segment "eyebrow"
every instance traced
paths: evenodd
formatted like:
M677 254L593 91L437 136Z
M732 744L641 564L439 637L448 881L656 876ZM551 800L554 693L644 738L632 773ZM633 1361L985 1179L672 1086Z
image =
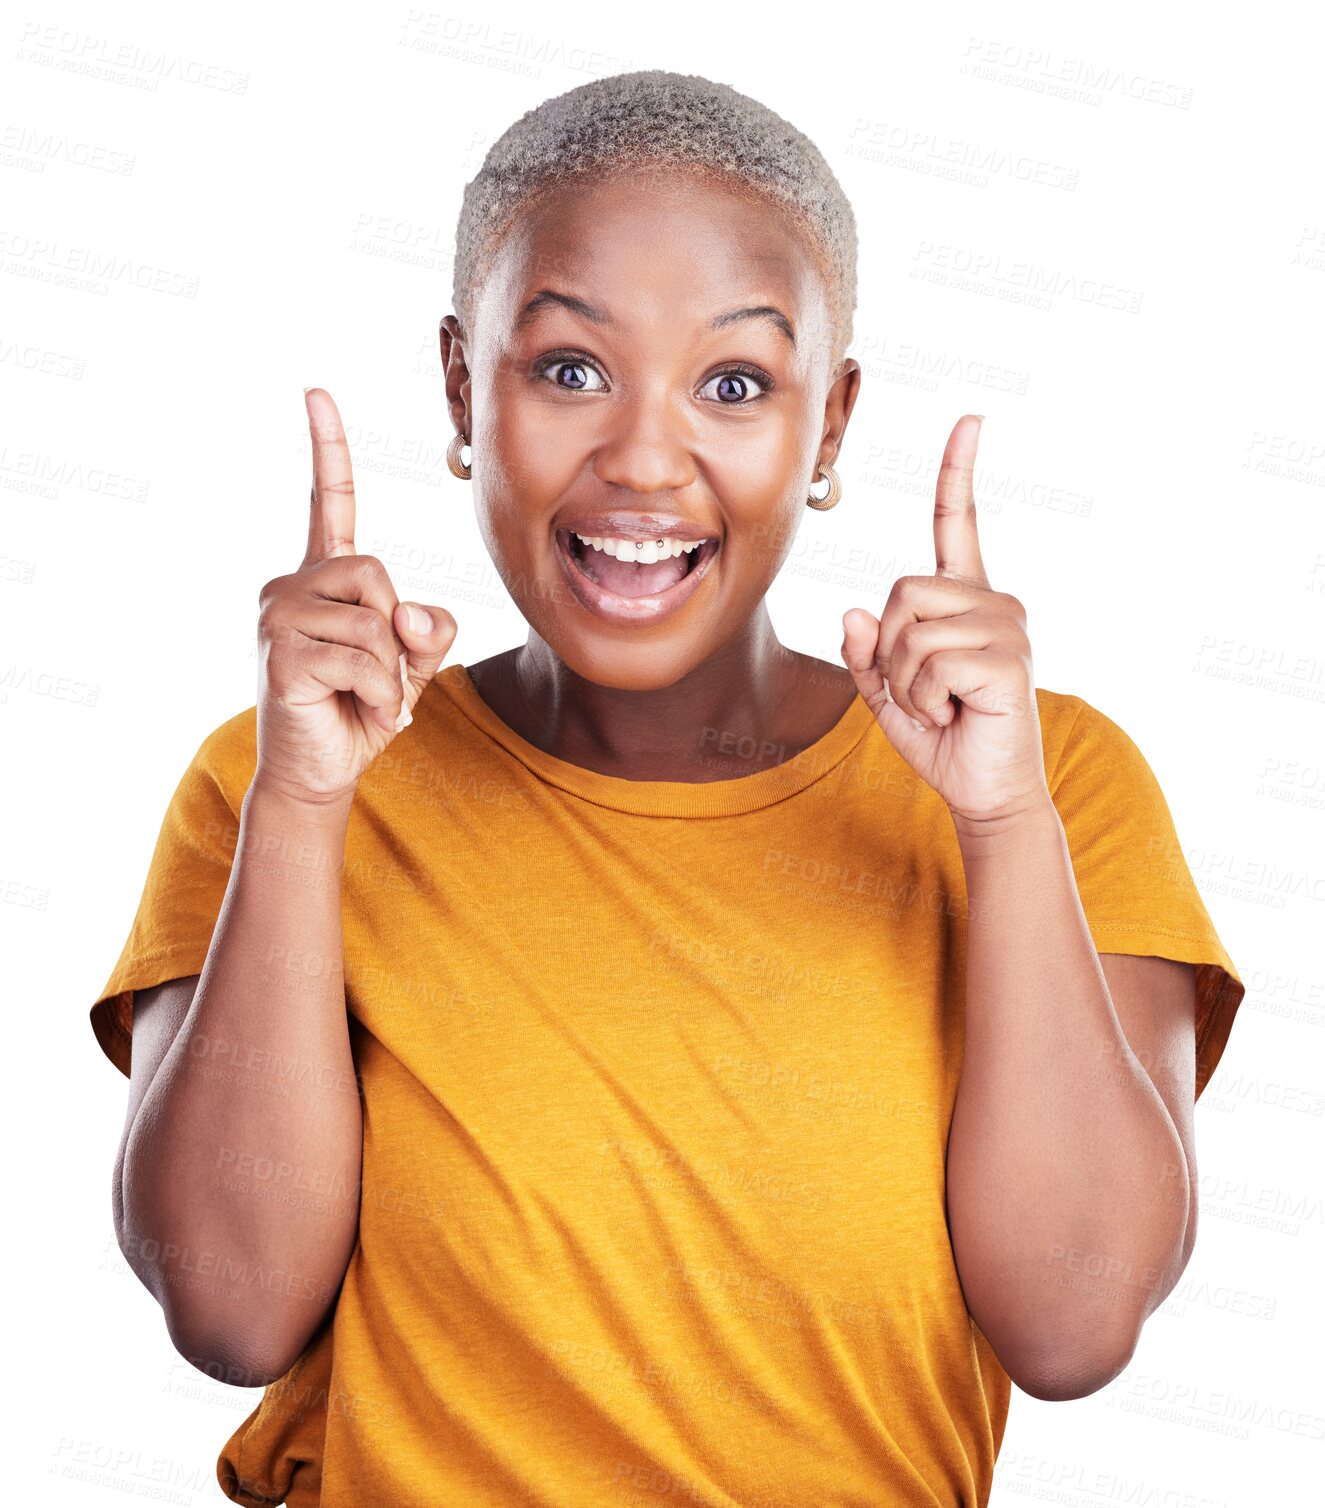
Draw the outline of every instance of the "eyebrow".
M542 289L524 305L516 322L516 329L524 327L545 307L561 306L594 324L610 326L614 323L605 311L579 298L549 289ZM766 318L783 332L793 347L796 343L795 334L790 322L782 311L771 305L761 305L734 309L720 314L709 321L709 329L721 329L745 319Z

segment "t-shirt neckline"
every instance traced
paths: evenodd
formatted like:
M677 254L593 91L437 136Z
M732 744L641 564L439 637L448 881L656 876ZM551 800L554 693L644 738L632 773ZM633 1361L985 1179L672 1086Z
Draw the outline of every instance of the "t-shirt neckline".
M858 692L838 721L822 736L791 759L745 776L706 782L638 781L590 770L551 755L528 742L495 713L480 696L465 665L458 662L443 668L434 679L469 720L545 783L600 806L636 815L670 817L707 817L737 815L771 805L795 795L823 777L853 750L876 719Z

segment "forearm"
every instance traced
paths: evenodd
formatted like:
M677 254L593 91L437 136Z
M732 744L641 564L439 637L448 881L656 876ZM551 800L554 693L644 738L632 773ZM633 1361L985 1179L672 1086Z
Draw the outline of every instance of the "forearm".
M1186 1170L1181 1142L1162 1100L1121 1030L1080 903L1062 824L1049 800L1015 823L958 828L968 892L965 1046L947 1159L948 1218L956 1262L969 1309L1010 1373L1027 1377L1032 1393L1047 1386L1070 1389L1057 1396L1081 1396L1126 1364L1144 1321L1182 1271L1190 1189L1174 1199L1173 1169Z
M344 1000L341 882L347 809L303 810L251 788L244 804L230 881L191 1007L139 1108L125 1147L123 1245L133 1268L162 1304L177 1347L199 1366L209 1361L275 1369L314 1332L343 1276L357 1230L362 1124Z

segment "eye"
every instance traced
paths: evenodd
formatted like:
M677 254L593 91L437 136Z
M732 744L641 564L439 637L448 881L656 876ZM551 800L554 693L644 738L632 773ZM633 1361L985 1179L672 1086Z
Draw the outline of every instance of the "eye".
M606 391L597 368L589 358L578 352L554 352L540 359L535 365L535 372L540 379L569 391ZM598 380L598 387L594 386L590 379L591 375Z
M711 385L716 384L718 390L713 396L716 401L727 406L750 406L766 396L773 386L773 379L760 369L748 363L740 362L720 372L706 382L701 393ZM763 390L752 393L755 386Z
M580 392L607 390L600 371L591 358L578 351L551 352L535 362L534 371L538 378L565 390ZM701 389L702 396L709 387L716 385L717 391L711 395L712 400L727 406L748 406L766 396L773 386L773 379L761 369L749 363L738 362L709 378Z

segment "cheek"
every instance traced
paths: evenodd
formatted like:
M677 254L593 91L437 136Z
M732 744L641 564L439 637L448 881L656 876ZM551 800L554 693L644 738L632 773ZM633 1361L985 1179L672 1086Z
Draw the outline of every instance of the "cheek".
M701 461L723 500L737 517L768 512L787 491L789 476L797 466L797 446L785 426L764 425L730 425L708 437L700 454Z
M801 521L802 490L798 474L803 464L804 448L790 426L759 426L759 432L737 437L711 453L705 464L727 520L734 563L738 552L743 566L754 575L770 580L786 556Z
M587 440L585 430L568 421L568 415L555 405L496 393L497 401L486 410L484 457L488 475L503 504L525 516L550 514L584 470ZM497 507L496 495L490 500Z
M480 430L481 440L473 459L474 498L484 539L493 558L521 568L527 564L538 522L547 525L567 485L569 475L560 461L558 449L540 427L527 421L527 410L509 403L488 409Z

